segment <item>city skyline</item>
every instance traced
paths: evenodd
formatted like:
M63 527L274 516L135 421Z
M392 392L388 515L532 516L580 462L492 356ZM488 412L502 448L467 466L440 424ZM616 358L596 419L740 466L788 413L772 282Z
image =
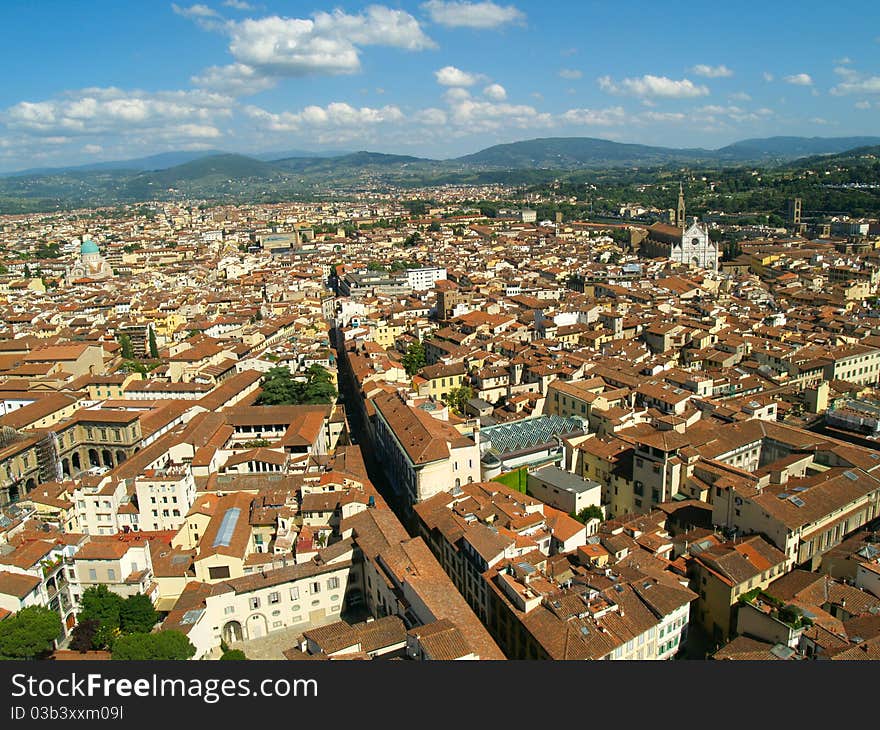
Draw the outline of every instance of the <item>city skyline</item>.
M646 7L639 3L555 3L552 12L534 2L425 2L318 4L218 0L204 3L90 4L88 12L60 2L3 4L0 21L8 31L2 59L11 71L0 93L0 171L116 160L174 150L219 149L247 154L279 149L365 149L438 158L456 157L496 144L538 137L583 136L662 146L718 148L743 138L780 135L827 136L870 134L876 127L880 98L880 46L867 4L860 9L864 22L842 34L828 34L839 10L805 16L791 5L693 9L684 4ZM40 56L24 69L18 59L33 58L36 46ZM724 44L717 43L718 28L724 28ZM760 22L742 22L760 12Z

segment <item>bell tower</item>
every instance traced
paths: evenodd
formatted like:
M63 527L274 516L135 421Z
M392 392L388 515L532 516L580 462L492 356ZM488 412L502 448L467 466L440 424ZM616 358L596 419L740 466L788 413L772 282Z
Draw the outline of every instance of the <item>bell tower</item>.
M682 183L680 183L680 188L675 220L675 226L683 229L686 224L686 211Z

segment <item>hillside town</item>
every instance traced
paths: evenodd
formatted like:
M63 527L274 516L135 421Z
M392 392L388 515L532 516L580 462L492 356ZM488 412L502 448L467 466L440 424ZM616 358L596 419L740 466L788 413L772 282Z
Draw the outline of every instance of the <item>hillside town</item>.
M510 198L498 185L433 190L427 207L393 195L311 203L212 205L196 201L0 217L0 654L26 658L1 633L36 607L58 616L60 632L40 654L58 659L117 658L130 636L185 636L185 658L199 659L372 660L871 660L880 658L880 225L869 218L802 223L800 201L792 201L786 227L738 230L735 246L724 244L734 227L689 216L683 189L676 210L652 210L635 202L616 220L541 220L534 198L488 216L468 201ZM147 598L149 620L130 633L126 616ZM116 606L115 622L96 604Z

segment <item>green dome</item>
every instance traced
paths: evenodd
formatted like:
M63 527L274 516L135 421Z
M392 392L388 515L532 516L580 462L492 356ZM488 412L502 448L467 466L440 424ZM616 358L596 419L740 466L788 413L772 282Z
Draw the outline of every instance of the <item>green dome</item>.
M80 255L91 254L95 254L99 253L99 249L97 245L92 240L88 239L83 241L80 247Z

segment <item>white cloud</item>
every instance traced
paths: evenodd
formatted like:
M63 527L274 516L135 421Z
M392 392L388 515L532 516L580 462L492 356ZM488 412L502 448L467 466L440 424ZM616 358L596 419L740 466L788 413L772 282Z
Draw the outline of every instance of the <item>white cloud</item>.
M675 80L664 77L647 74L641 77L624 79L618 83L612 80L610 76L603 76L598 79L599 86L604 91L615 94L626 94L639 97L677 98L690 98L708 95L710 91L707 87L695 84L688 79Z
M594 126L609 126L620 125L627 121L627 115L623 107L618 106L616 107L601 109L595 109L581 108L569 110L562 114L560 118L562 122L575 125Z
M232 113L232 99L227 96L200 91L145 92L136 90L125 91L110 86L109 88L90 88L69 92L58 98L39 102L21 102L7 109L0 115L8 128L31 137L87 136L116 136L122 138L145 134L183 140L221 136L215 124Z
M276 82L273 78L263 75L253 67L239 63L235 63L225 66L214 66L207 68L202 74L191 77L191 82L197 87L216 91L235 96L242 96L251 95L275 86Z
M736 101L750 101L752 98L748 93L744 92L737 92L729 95L729 99Z
M872 108L871 102L866 100L855 103L855 108L860 110L864 110Z
M247 106L243 110L246 115L265 129L274 132L295 132L307 128L347 128L353 131L365 127L390 122L399 122L405 118L398 106L386 106L381 108L355 107L343 102L335 102L324 107L312 105L306 107L300 112L291 112L273 113L255 106Z
M559 76L564 79L572 80L576 80L582 78L583 72L579 70L575 69L570 69L564 68L559 71Z
M174 13L189 18L213 18L220 17L218 12L211 8L203 4L195 4L191 6L185 7L172 3L171 7Z
M734 75L732 70L724 65L714 66L703 64L698 64L691 69L694 74L709 78L713 78L730 77Z
M845 56L841 58L834 61L835 64L841 65L852 64L853 62L851 58Z
M864 94L880 94L880 76L873 76L862 78L855 78L842 82L830 90L833 95Z
M100 145L94 144L88 144L83 147L83 151L89 154L96 154L102 152L104 148Z
M813 79L809 74L803 73L799 73L783 77L784 81L790 84L804 86L811 86L813 83Z
M436 43L423 33L418 21L407 12L378 5L371 5L360 15L349 15L337 9L331 13L319 12L314 15L314 26L316 34L320 37L346 38L357 46L380 45L413 51L436 48Z
M518 105L473 99L466 90L460 88L451 89L445 96L450 108L448 114L450 123L458 132L466 134L492 132L507 128L525 129L529 128L550 127L555 123L551 114L538 111L535 107L528 105Z
M523 24L526 18L524 13L512 5L502 6L490 1L482 2L451 1L441 0L430 0L421 6L428 14L433 23L452 28L462 27L478 29L492 29L507 24Z
M254 10L254 6L242 0L226 0L223 2L223 6L228 7L239 10L245 11L250 10Z
M271 85L257 78L297 77L311 75L336 75L357 73L361 68L361 53L364 47L381 46L417 51L438 47L435 42L424 33L418 20L407 12L378 5L371 5L358 14L348 14L340 10L314 13L310 18L292 18L275 15L238 21L221 20L216 12L205 6L198 5L187 8L175 7L175 12L194 19L207 29L220 31L229 36L229 50L235 62L227 66L212 66L196 78L206 86L240 94L247 93L249 84L257 92ZM210 21L209 27L201 21Z
M442 126L447 124L448 118L446 112L441 109L435 108L428 108L416 113L413 118L416 122L430 126Z
M459 87L451 87L443 95L444 100L451 104L459 102L466 99L470 99L471 97L470 93L465 88Z
M772 73L764 71L762 75L764 80L767 82L771 82L774 80L774 76Z
M480 74L476 74L464 71L453 66L446 66L434 72L435 77L439 85L450 87L467 87L475 85L483 78Z
M486 87L483 91L484 95L491 100L498 102L506 100L507 96L506 90L501 84L494 83Z
M196 4L184 7L172 2L171 6L174 13L181 16L192 20L205 30L213 31L222 30L224 21L221 15L215 10L204 4Z
M658 112L651 111L640 114L638 118L640 121L655 122L677 122L682 121L687 118L685 114L680 112Z

